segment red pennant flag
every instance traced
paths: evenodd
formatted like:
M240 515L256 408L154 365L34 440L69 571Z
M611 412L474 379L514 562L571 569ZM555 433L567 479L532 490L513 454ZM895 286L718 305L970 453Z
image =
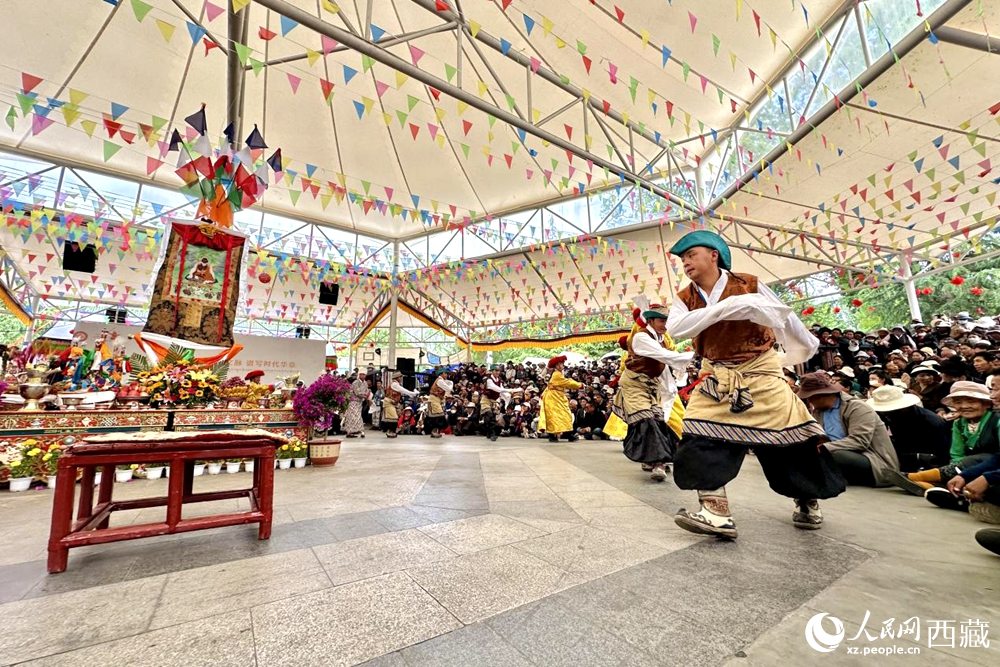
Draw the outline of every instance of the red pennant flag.
M761 35L761 25L760 27L761 18L759 14L754 10L752 12L759 38Z
M23 71L21 75L22 83L22 88L25 93L30 93L39 84L43 81L43 79L27 73Z
M219 48L219 45L205 37L202 41L205 49L205 56L207 57L210 51L215 48Z
M603 109L605 114L608 115L610 111L611 106L609 102L605 100L603 102Z
M105 116L104 121L104 125L108 133L109 138L113 138L117 132L121 131L122 124L112 120L109 117Z
M155 158L147 156L146 165L146 171L147 175L151 175L160 167L164 164L164 162Z
M624 16L624 11L616 5L614 7L617 18L620 23L623 22Z
M472 122L471 122L467 120L463 120L463 126L464 134L467 136L473 125Z
M412 123L410 123L409 126L413 139L416 140L420 127Z
M585 55L583 55L582 58L584 66L588 74L590 75L592 60Z
M259 38L264 41L271 41L278 34L262 26L259 29L258 34Z
M436 0L435 5L437 11L450 11L450 8L447 3L442 0Z
M572 133L573 129L570 125L566 124L564 124L564 128L567 135L568 139L572 140Z
M335 84L327 80L321 78L320 83L324 98L328 100L331 94Z

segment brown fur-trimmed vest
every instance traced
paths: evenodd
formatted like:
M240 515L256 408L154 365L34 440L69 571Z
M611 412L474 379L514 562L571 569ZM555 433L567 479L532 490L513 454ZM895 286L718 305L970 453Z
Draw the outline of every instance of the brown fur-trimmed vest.
M625 362L626 369L642 374L654 379L659 378L665 368L666 364L655 359L636 354L632 346L632 340L628 340L628 355ZM651 337L649 333L645 330L636 332L635 336L645 335Z
M743 363L756 357L772 348L776 341L775 334L771 328L758 325L748 321L732 321L728 320L716 323L700 333L693 339L693 345L697 354L714 362ZM753 275L730 273L720 301L731 296L758 293L758 279ZM693 283L678 292L678 298L692 311L706 307L706 302Z

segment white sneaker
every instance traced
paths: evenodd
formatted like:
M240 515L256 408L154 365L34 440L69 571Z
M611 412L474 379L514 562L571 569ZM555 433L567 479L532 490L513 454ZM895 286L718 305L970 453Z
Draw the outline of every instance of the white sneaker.
M650 477L655 481L660 482L665 480L667 476L667 472L664 464L658 464L652 468Z

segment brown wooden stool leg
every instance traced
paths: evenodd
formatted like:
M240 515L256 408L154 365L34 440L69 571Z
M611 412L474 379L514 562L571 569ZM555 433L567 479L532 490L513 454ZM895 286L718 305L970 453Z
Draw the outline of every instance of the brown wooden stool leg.
M166 521L170 529L173 533L177 523L182 519L182 507L185 489L190 487L189 475L193 475L193 465L177 456L169 462L170 468L170 476L168 490L167 513Z
M48 559L47 568L49 573L56 573L65 571L68 563L68 548L62 543L62 539L70 533L75 492L75 485L76 467L68 461L63 460L58 463L56 487L53 503L52 517L48 547Z
M101 506L106 503L111 502L115 480L115 471L117 466L112 465L108 466L104 466L102 476L101 483L98 489L98 505ZM105 529L109 527L110 515L96 527L99 529Z
M77 514L77 520L83 520L92 516L93 506L94 486L95 468L92 466L82 466L82 472L79 503Z
M275 453L273 448L269 448L266 453L258 458L254 470L261 469L260 486L256 489L258 506L263 515L259 528L258 540L265 540L270 538L272 525L273 511L273 493L274 463Z

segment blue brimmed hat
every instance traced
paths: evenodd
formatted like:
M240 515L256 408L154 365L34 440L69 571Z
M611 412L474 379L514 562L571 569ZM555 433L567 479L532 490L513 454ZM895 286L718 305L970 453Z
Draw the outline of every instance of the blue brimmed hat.
M730 249L722 237L716 233L702 230L690 232L681 238L670 250L670 254L680 256L691 248L701 246L717 251L719 255L719 267L731 271L732 259Z

